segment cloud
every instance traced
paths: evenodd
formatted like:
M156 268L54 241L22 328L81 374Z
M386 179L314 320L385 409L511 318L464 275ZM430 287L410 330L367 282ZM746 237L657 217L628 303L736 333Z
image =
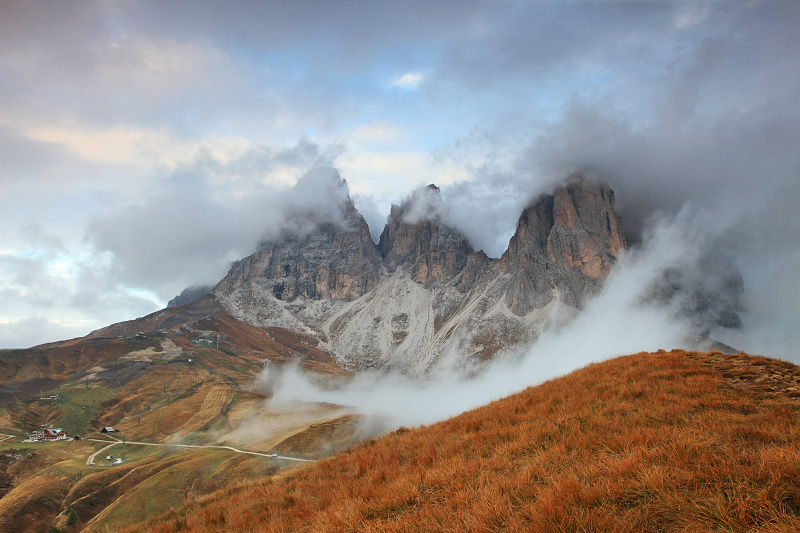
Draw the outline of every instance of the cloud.
M66 327L50 321L43 317L35 317L18 320L14 322L0 322L0 345L3 349L26 348L41 344L79 337L88 334L87 330L80 327Z
M380 206L373 195L365 195L353 194L351 197L356 208L366 221L370 230L370 234L371 238L376 245L379 241L380 237L387 220L387 213L390 208Z
M527 179L519 179L510 174L499 173L487 175L484 179L465 181L442 189L444 199L443 220L449 225L460 230L469 240L477 251L481 249L491 257L499 257L505 252L514 233L520 216L525 207L539 194L547 191L548 184L532 177Z
M347 188L337 183L338 173L329 169L312 170L299 179L300 169L329 161L326 148L303 141L297 146L279 150L266 147L256 147L235 160L223 162L206 153L178 169L143 201L121 208L114 206L97 217L89 227L88 238L97 251L110 253L111 273L118 282L149 288L165 301L187 286L197 284L214 284L222 278L232 262L253 252L258 241L263 238L275 238L283 231L304 232L299 222L306 225L339 220L341 204L347 196ZM284 179L295 172L294 187L288 187Z
M79 126L70 126L52 126L33 128L26 133L28 138L61 146L73 152L85 160L97 163L115 163L150 167L154 165L164 165L176 159L188 156L197 149L193 143L179 143L165 131L155 131L143 129L121 128L85 130Z
M424 76L421 72L410 72L403 75L395 79L391 84L398 87L413 89L417 88L423 80Z
M108 263L88 250L69 246L56 237L35 226L20 230L21 237L29 238L23 251L12 254L0 252L0 299L4 303L0 309L0 348L23 347L84 335L102 325L141 316L156 309L157 304L146 291L130 289L119 283L110 275Z
M403 222L409 224L416 224L423 220L440 218L443 210L442 198L439 189L434 186L428 186L415 190L403 203L405 210L403 217Z

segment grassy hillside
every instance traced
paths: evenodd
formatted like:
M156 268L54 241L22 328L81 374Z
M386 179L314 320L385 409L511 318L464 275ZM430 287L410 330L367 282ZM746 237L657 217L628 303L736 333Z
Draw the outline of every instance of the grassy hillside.
M106 452L125 460L121 465L88 467L85 463L88 456L102 447L101 443L69 441L60 443L0 444L0 472L13 480L13 488L0 496L0 532L16 532L77 531L115 531L124 526L181 505L186 500L250 478L255 474L264 475L277 472L280 466L261 457L236 454L214 449L183 451L173 448L118 445Z
M147 329L150 322L160 327L182 308L108 328L84 338L23 350L0 350L0 532L80 531L114 531L203 495L253 477L291 468L296 463L257 455L240 454L230 450L173 448L165 444L224 445L260 453L273 452L300 458L324 457L355 443L359 420L343 409L327 405L302 405L292 412L274 412L265 404L265 395L247 391L265 364L279 365L290 360L334 379L343 373L331 358L291 332L254 328L225 315L203 316L191 323L177 322L172 329ZM87 460L113 438L98 432L103 426L114 426L129 441L97 456L98 463L109 454L126 459L122 464L87 465ZM69 436L82 435L83 440L46 443L22 443L25 435L49 425L64 428ZM135 441L163 446L132 445ZM144 337L134 334L146 330Z
M800 370L789 363L744 355L700 354L679 352L634 355L594 365L439 424L414 430L401 430L290 474L266 478L218 492L128 531L177 532L233 531L710 531L799 531L800 523Z

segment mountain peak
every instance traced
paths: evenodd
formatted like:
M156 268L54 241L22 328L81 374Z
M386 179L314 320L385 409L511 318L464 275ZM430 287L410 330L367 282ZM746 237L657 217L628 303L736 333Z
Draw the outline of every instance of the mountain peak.
M294 205L275 237L260 242L255 253L233 264L228 274L215 288L218 294L229 294L255 279L271 287L271 294L278 300L291 301L298 297L314 300L329 298L340 300L353 300L376 286L379 274L379 259L366 222L352 202L347 184L335 169L323 167L312 169L299 179L291 196Z
M556 298L572 307L580 308L587 297L597 291L621 252L627 248L627 242L623 233L621 217L616 213L614 191L607 185L590 179L581 174L574 174L551 194L541 195L524 210L519 220L517 230L502 258L502 271L511 274L512 281L507 300L510 309L521 316L534 309L541 308Z
M467 239L455 229L444 224L441 220L443 205L440 188L431 184L415 191L399 206L393 205L378 246L379 251L386 261L388 269L392 272L401 267L410 271L415 282L426 284L434 281L441 283L449 281L459 274L466 264L468 256L474 251Z
M402 215L403 221L410 224L415 224L427 220L439 220L442 215L444 207L440 188L432 183L426 186L418 188L407 198L403 201L399 207L393 205L390 216L395 216Z

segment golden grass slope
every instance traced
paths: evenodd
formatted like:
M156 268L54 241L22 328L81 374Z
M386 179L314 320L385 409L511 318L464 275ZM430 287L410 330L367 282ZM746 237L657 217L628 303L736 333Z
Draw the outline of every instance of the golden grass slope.
M248 420L272 416L263 395L246 392L267 360L274 364L297 359L303 367L336 374L336 362L326 360L296 336L249 327L225 316L202 319L193 327L178 325L175 331L149 331L145 337L111 338L96 335L27 350L0 350L0 452L0 533L35 531L114 531L203 495L261 474L294 467L292 463L261 456L237 454L229 450L178 449L131 445L131 442L161 443L224 444L265 453L290 436L310 430L308 438L291 450L307 457L334 453L326 447L328 433L317 434L314 425L340 416L324 405L294 422L290 431L272 428L268 435L248 429ZM129 444L117 446L108 452L126 460L113 466L87 466L86 459L107 444L89 439L111 439L98 431L105 426L115 426L119 440L125 436ZM50 425L64 428L70 437L81 435L83 440L48 443L23 443L24 435ZM220 339L219 348L206 341Z
M401 430L291 474L259 480L218 492L129 531L176 532L236 531L467 531L800 531L800 369L790 363L744 355L700 354L677 351L629 356L594 365L439 424L414 430Z

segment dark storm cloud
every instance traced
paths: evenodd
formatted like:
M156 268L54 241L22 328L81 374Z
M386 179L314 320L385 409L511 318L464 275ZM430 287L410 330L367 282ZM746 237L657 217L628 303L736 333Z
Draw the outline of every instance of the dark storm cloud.
M800 160L794 140L800 137L800 92L777 98L745 113L734 112L712 123L658 124L643 131L602 111L576 103L567 110L562 121L537 138L522 158L532 162L541 175L562 176L572 170L589 170L597 173L614 185L632 238L638 242L643 219L658 210L675 211L687 202L704 207L726 208L738 214L762 211L762 215L791 217L791 211L769 208L772 201L781 204L797 183ZM793 226L787 219L780 227Z
M787 205L798 177L797 143L800 133L800 32L793 31L800 16L797 2L736 3L714 2L703 5L688 3L599 4L587 7L580 3L550 4L540 13L535 5L521 6L519 10L534 9L539 16L503 16L514 39L489 30L482 40L486 54L471 53L466 46L455 70L443 73L477 84L507 83L510 75L534 78L544 72L559 80L556 72L591 65L598 72L609 72L608 77L594 81L590 91L568 87L559 113L543 120L531 116L527 131L529 146L504 160L496 152L515 153L499 126L471 134L439 152L439 158L481 161L477 165L462 164L472 180L444 190L450 202L468 211L485 213L488 224L476 224L474 215L453 220L481 247L502 251L491 239L499 233L508 234L512 219L507 213L577 170L591 172L615 186L630 238L638 243L645 219L659 209L674 213L688 201L706 207L730 206L732 211L745 211L783 218L778 227L795 227L788 208L768 209L769 204ZM538 54L542 38L553 54Z
M624 68L640 60L642 54L671 29L674 4L652 2L626 3L548 2L486 3L472 21L472 35L449 50L437 80L450 85L453 90L478 91L515 81L523 81L557 85L564 73L594 76L604 74L606 70Z

